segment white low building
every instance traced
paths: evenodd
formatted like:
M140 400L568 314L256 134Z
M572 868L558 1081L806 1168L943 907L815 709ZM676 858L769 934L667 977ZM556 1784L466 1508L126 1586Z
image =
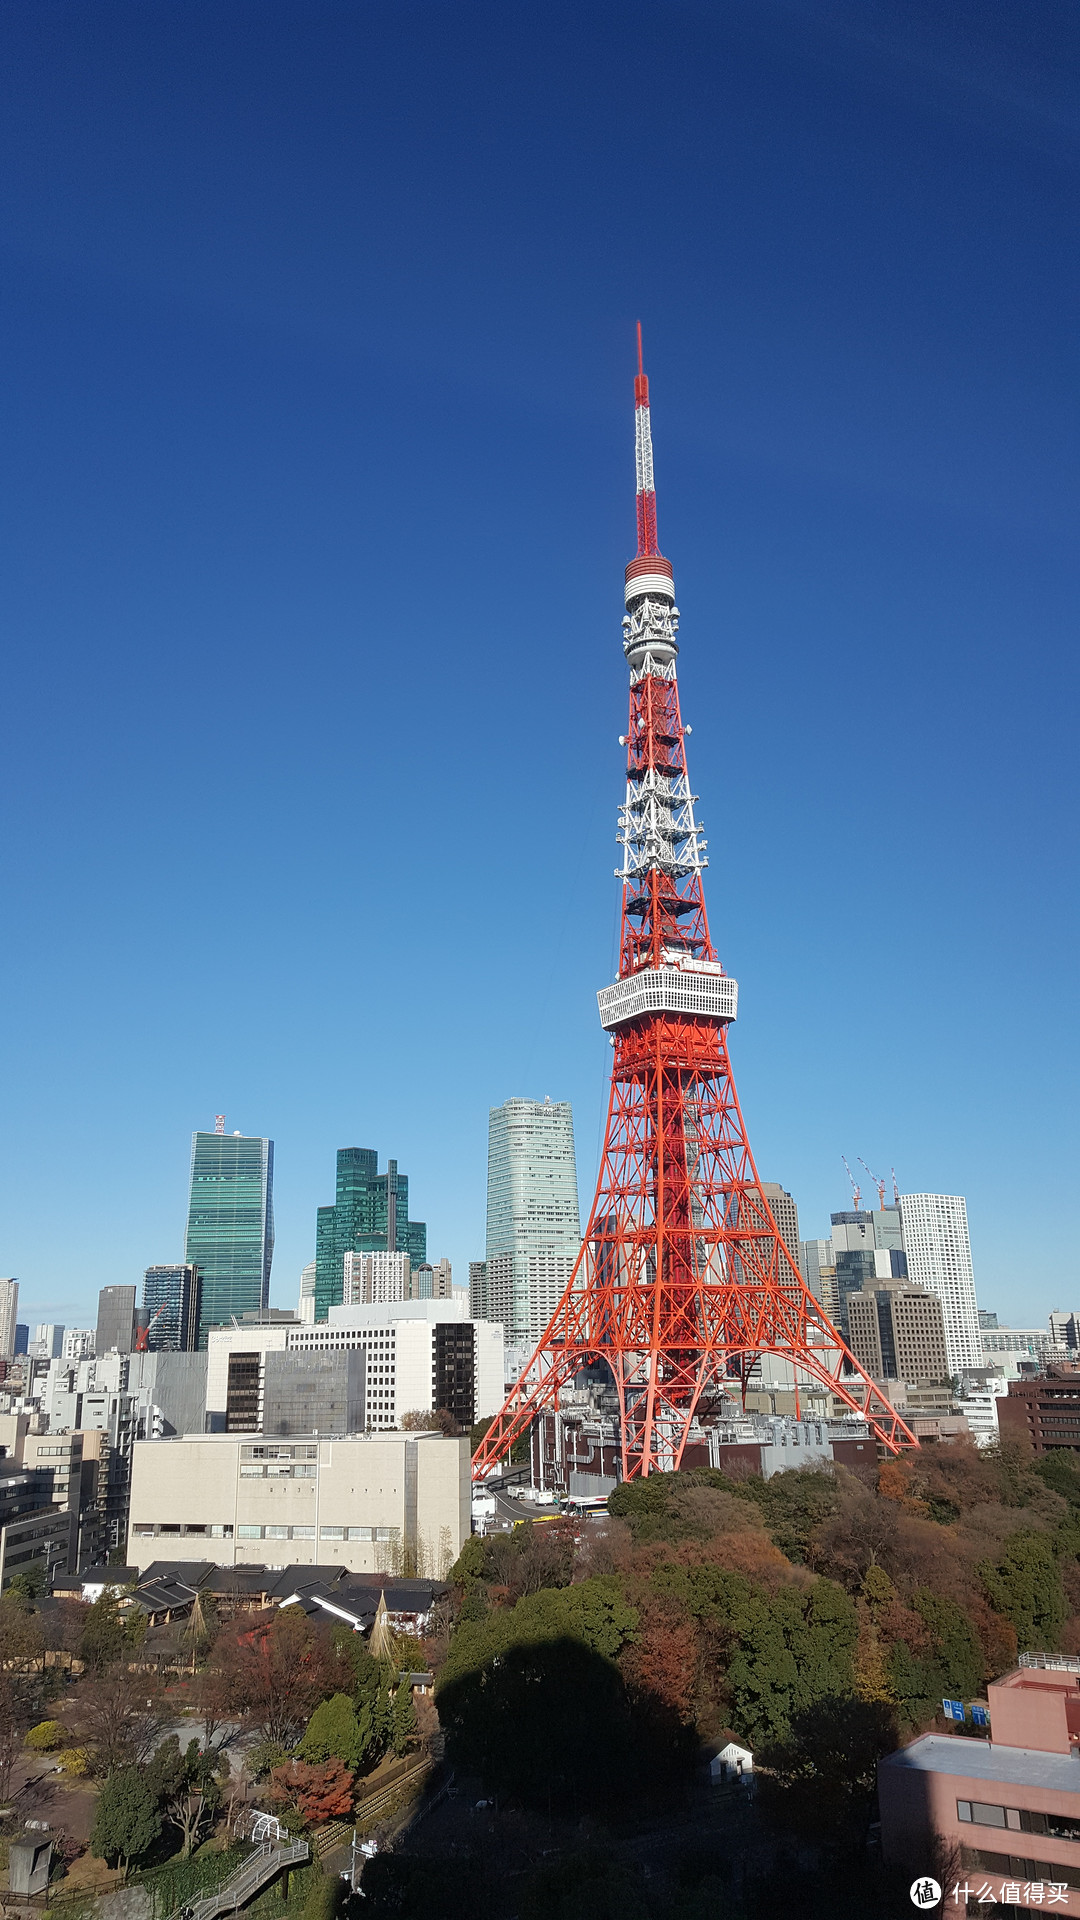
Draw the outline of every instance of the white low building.
M238 1434L203 1434L136 1443L133 1450L129 1543L132 1559L207 1557L221 1565L340 1566L356 1573L408 1571L434 1579L443 1578L471 1533L469 1441L421 1432L285 1440Z

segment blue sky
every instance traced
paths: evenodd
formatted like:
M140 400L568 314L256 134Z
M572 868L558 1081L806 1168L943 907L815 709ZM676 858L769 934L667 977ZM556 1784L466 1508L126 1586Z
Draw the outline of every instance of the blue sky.
M692 774L710 842L709 907L720 956L741 983L733 1062L761 1172L791 1189L808 1236L849 1200L841 1153L919 1188L967 1194L980 1298L1018 1325L1075 1304L1076 354L1080 19L1071 0L941 8L935 0L722 0L685 4L134 4L9 1L0 20L0 320L5 374L3 504L4 1036L0 1271L20 1276L24 1317L91 1320L98 1290L181 1252L190 1132L214 1119L277 1141L276 1302L291 1303L341 1144L374 1145L411 1175L413 1209L459 1270L482 1249L488 1105L514 1093L573 1100L583 1204L594 1182L609 1060L593 997L614 969L614 818L622 784L621 568L633 549L632 326L643 319L653 396L661 544L676 566Z

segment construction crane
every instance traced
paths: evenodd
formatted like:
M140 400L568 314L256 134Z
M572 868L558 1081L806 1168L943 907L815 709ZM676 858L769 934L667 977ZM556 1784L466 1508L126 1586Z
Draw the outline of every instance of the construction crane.
M892 1167L891 1172L894 1205L899 1206L901 1198L898 1187L896 1177L895 1167Z
M853 1191L854 1209L857 1213L860 1209L861 1195L861 1189L852 1172L845 1156L841 1156Z
M860 1155L859 1162L864 1168L877 1191L879 1200L879 1209L884 1210L885 1204L885 1190L886 1184L885 1179L874 1174Z
M150 1332L157 1319L165 1309L163 1303L155 1312L145 1325L138 1328L135 1343L135 1351L140 1353L149 1351L149 1338Z

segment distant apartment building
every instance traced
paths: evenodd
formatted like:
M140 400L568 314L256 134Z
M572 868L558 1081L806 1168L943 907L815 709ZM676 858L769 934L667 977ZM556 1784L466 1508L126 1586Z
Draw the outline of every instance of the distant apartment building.
M981 1365L1002 1374L1006 1378L1017 1378L1023 1373L1037 1372L1050 1360L1067 1358L1065 1349L1055 1347L1048 1329L1042 1327L1030 1328L998 1327L980 1330Z
M505 1326L507 1342L524 1345L535 1342L546 1327L571 1276L580 1250L581 1234L571 1103L513 1098L490 1110L487 1203L486 1283L491 1318Z
M902 1280L891 1280L847 1296L849 1344L858 1363L876 1380L895 1379L914 1385L946 1383L950 1378L943 1312L938 1296Z
M135 1444L131 1485L130 1555L137 1561L166 1554L184 1558L209 1556L222 1565L331 1565L357 1572L406 1571L443 1579L471 1533L470 1449L467 1438L453 1439L431 1431L325 1438L264 1439L218 1434Z
M490 1291L488 1283L487 1261L470 1261L468 1269L468 1291L470 1316L475 1319L490 1319Z
M316 1276L317 1272L316 1261L311 1261L301 1271L297 1315L300 1321L307 1323L313 1322L315 1317Z
M136 1291L135 1286L109 1286L99 1292L97 1322L95 1336L95 1352L99 1357L112 1352L127 1354L133 1350L135 1337Z
M274 1240L273 1188L274 1142L264 1137L196 1132L192 1137L188 1218L183 1263L198 1270L201 1292L197 1346L204 1348L208 1329L268 1305Z
M143 1310L146 1317L148 1347L150 1351L188 1352L197 1350L199 1340L199 1317L201 1290L197 1268L191 1264L152 1265L144 1271Z
M409 1219L409 1177L399 1172L397 1160L388 1160L385 1173L379 1174L377 1151L365 1148L344 1148L337 1152L335 1204L317 1209L316 1252L315 1322L324 1322L331 1307L344 1303L345 1255L385 1254L404 1255L411 1264L422 1265L427 1259L426 1223Z
M899 1203L908 1275L913 1281L937 1294L942 1303L951 1375L982 1366L983 1359L965 1199L961 1196L921 1193L904 1195Z
M12 1359L18 1350L16 1343L16 1332L19 1283L16 1278L2 1278L0 1282L0 1359ZM21 1350L25 1352L25 1345Z
M69 1362L76 1362L92 1357L95 1349L95 1329L65 1328L60 1358Z

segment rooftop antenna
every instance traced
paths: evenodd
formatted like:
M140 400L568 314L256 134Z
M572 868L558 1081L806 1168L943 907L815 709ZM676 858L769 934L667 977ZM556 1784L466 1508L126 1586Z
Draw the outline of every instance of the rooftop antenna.
M854 1208L856 1212L860 1211L861 1195L861 1189L852 1172L845 1156L841 1155L842 1160L852 1187L854 1202Z
M215 1134L221 1136L225 1134L225 1114L219 1114L215 1116Z
M865 1169L878 1193L879 1203L879 1209L884 1210L885 1204L885 1191L886 1183L884 1178L875 1175L860 1155L859 1162Z

